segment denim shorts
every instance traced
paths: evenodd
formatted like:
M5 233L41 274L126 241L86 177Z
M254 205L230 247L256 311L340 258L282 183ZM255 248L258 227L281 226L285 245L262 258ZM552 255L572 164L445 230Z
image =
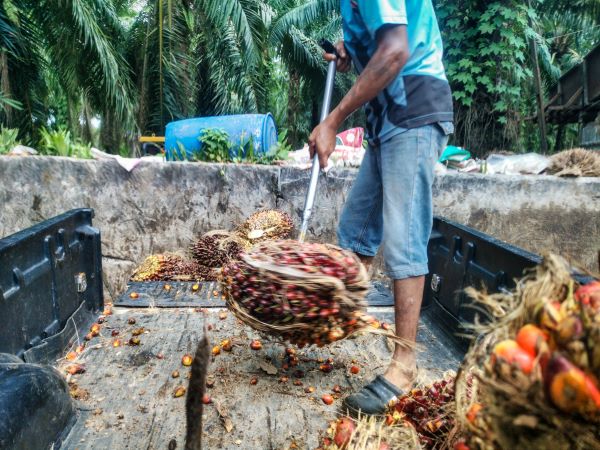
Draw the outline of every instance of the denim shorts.
M448 142L448 136L453 130L452 122L444 122L407 130L374 147L370 146L367 150L356 179L353 184L343 209L338 228L338 244L343 248L351 250L360 255L375 256L382 242L386 271L389 277L396 280L425 275L428 271L427 247L431 232L433 219L432 190L435 164Z

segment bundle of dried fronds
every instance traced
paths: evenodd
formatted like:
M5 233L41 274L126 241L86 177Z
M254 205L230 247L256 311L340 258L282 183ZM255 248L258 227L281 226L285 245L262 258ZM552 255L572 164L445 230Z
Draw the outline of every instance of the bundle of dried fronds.
M400 423L390 427L381 417L373 417L363 416L357 419L343 417L331 423L322 442L322 450L390 450L394 449L413 450L422 450L417 433L410 423Z
M469 294L495 317L490 323L475 325L475 331L481 334L469 349L457 378L456 389L457 426L467 437L466 445L471 449L523 448L532 449L600 449L600 393L595 385L599 370L594 361L595 349L600 343L596 330L600 327L600 312L591 301L580 301L584 288L575 291L579 286L571 276L569 265L561 257L550 255L545 257L543 263L525 276L518 284L513 293L488 295L471 289Z
M549 174L554 174L558 176L569 177L600 177L600 154L597 152L579 148L560 152L551 157L550 165L547 170Z

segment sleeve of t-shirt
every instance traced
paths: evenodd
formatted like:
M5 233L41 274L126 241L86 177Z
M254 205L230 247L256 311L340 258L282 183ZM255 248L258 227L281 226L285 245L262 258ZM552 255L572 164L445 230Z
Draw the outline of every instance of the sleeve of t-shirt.
M362 19L372 38L375 39L378 30L385 25L408 25L405 0L358 0L357 2Z

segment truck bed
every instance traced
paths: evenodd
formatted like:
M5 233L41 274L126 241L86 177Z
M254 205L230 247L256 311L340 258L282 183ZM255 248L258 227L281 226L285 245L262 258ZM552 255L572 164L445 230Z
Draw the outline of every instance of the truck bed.
M263 349L255 352L249 348L250 339L262 338L253 330L241 324L228 312L226 319L220 319L221 308L135 308L113 307L113 315L107 317L99 336L91 340L78 361L86 367L86 373L68 376L72 394L76 399L78 413L76 421L61 445L61 449L164 449L183 448L185 432L185 397L174 398L173 393L177 386L187 386L189 368L182 366L181 359L186 352L193 354L206 324L211 345L217 345L224 338L233 339L234 349L211 358L208 377L214 379L214 387L207 390L213 402L204 408L204 428L203 447L210 449L263 449L314 448L318 446L320 435L341 411L342 397L359 388L376 374L384 371L392 349L386 338L373 334L360 335L321 349L313 348L298 350L300 365L285 372L281 366L285 347L281 343L268 342L263 338ZM462 354L424 311L419 328L418 343L419 382L425 383L442 376L445 371L456 369ZM132 330L144 327L140 346L113 347L112 329L120 330L119 338L125 343L130 339ZM393 323L393 310L389 307L370 308L370 313L387 323ZM323 393L331 393L335 384L342 386L342 395L329 407L320 400ZM327 374L319 371L320 359L334 358L334 370ZM295 386L293 372L298 369L304 371L303 386ZM349 369L354 363L360 367L359 375L352 375ZM317 389L311 395L304 392L305 386L313 386ZM253 376L258 377L258 383L252 387L249 382ZM62 359L56 363L60 368L70 363ZM175 369L181 373L175 380L171 375ZM290 377L286 383L279 382L282 375ZM135 318L136 324L128 324L129 318ZM275 368L277 373L269 374L265 371Z

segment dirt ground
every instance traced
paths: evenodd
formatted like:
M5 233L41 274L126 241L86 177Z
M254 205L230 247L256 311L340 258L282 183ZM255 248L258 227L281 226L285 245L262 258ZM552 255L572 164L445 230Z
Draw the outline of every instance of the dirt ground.
M86 370L83 374L67 375L78 409L78 419L61 446L66 449L175 449L184 447L185 425L185 396L173 397L179 386L187 387L189 368L182 365L182 357L187 353L193 354L206 326L211 345L217 345L225 338L232 339L233 349L210 358L209 378L215 384L207 390L213 402L205 407L203 447L207 449L312 449L318 446L320 435L326 430L328 422L341 413L342 398L383 371L391 355L391 346L385 338L371 334L360 335L321 349L313 348L298 350L299 365L284 370L285 345L270 342L236 320L231 313L219 308L132 308L114 307L113 312L101 326L100 335L88 342L85 351L74 361L60 360L57 365L62 369L72 363L82 364ZM447 370L456 368L459 355L434 334L435 327L424 315L419 330L419 364L421 381L426 382L439 377ZM369 312L389 323L393 317L391 308L372 308ZM331 406L324 405L320 397L327 392L337 397ZM135 330L141 331L139 345L126 345ZM334 369L326 374L318 368L329 357ZM251 339L262 339L263 349L256 351L249 348ZM353 364L361 368L357 375L349 371ZM333 392L336 384L342 389L339 395ZM258 378L257 385L249 384L253 376ZM113 347L115 339L121 339L121 346ZM314 387L314 393L304 392L308 386ZM173 378L173 371L179 371L179 377ZM113 338L113 329L120 333Z

